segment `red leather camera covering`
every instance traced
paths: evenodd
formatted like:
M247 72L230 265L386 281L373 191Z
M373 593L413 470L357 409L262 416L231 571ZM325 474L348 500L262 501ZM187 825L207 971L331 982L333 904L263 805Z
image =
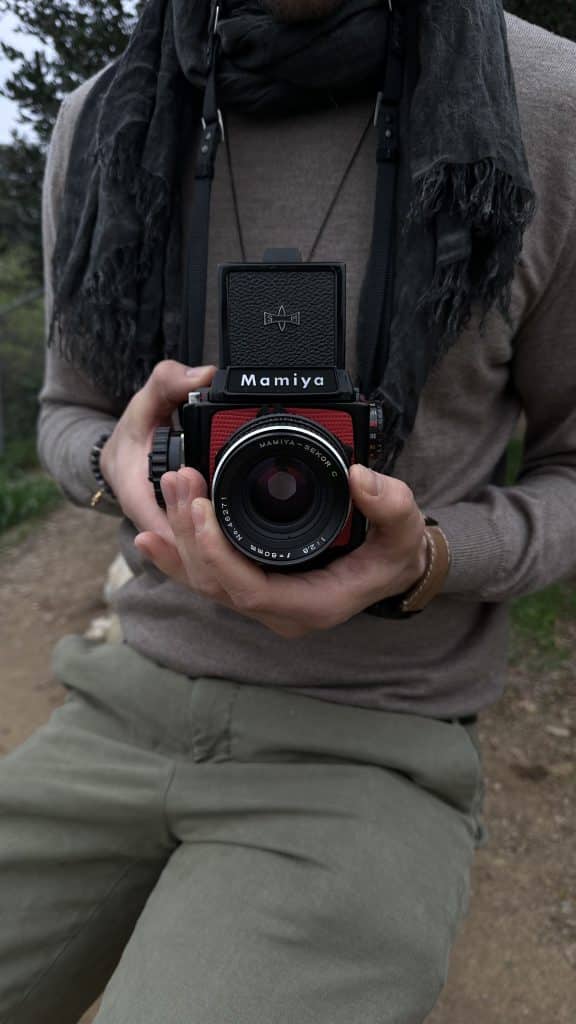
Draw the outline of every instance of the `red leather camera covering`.
M211 421L210 454L210 481L212 480L217 454L234 432L256 417L261 408L256 407L225 410L215 413ZM353 449L354 443L353 421L349 413L332 409L286 407L282 411L288 414L301 416L319 424L334 435L345 445ZM341 532L330 547L349 543L351 527L351 515ZM355 461L352 455L351 462Z

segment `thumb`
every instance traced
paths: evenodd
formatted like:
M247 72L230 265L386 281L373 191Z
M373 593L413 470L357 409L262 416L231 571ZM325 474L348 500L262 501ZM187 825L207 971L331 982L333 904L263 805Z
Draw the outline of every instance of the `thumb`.
M156 365L145 385L133 398L131 412L137 419L142 430L147 431L170 417L177 406L186 399L189 391L209 385L216 371L215 366L188 367L184 364L171 360L164 360Z
M412 518L419 523L423 518L410 489L403 481L373 471L359 464L354 464L350 471L350 491L354 503L373 526L388 530L398 529L406 526Z

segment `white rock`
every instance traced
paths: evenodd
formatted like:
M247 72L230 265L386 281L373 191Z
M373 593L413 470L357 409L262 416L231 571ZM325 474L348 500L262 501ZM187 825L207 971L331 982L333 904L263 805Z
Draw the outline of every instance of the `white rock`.
M550 725L546 727L546 732L550 735L556 738L569 738L571 734L569 729L563 726L558 726Z
M104 601L109 604L113 593L126 583L132 578L133 574L122 555L118 554L109 567L106 581L104 587Z

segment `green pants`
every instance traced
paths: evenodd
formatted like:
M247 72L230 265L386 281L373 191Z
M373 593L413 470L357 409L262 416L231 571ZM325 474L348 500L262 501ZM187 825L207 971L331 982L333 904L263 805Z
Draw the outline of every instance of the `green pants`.
M143 658L126 645L94 645L70 636L55 649L55 668L68 697L46 725L0 764L0 1024L72 1024L105 988L96 1024L419 1024L428 1015L444 983L455 930L466 907L470 864L480 829L481 769L471 730L461 724L334 704L282 690L177 675Z

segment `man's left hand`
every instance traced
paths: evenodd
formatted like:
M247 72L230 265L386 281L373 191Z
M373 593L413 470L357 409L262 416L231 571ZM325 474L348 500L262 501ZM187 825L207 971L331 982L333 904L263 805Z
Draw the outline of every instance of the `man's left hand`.
M405 592L422 577L426 567L427 547L424 518L409 487L399 480L376 473L355 464L350 471L351 498L370 523L365 542L350 554L337 558L326 567L296 574L269 573L244 556L231 545L218 525L211 502L198 494L205 493L205 484L194 470L185 468L162 477L162 486L167 502L167 516L176 541L176 548L157 534L149 532L139 534L135 542L139 550L167 576L265 626L284 638L300 638L314 631L327 630L345 622L377 601Z

